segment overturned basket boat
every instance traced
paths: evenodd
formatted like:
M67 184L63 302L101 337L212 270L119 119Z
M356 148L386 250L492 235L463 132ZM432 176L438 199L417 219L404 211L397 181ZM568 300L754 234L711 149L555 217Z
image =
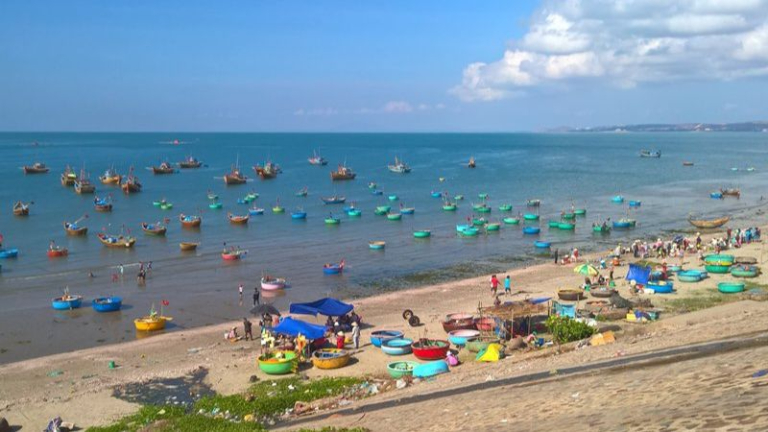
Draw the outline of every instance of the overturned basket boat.
M312 354L312 362L315 367L319 369L337 369L343 367L348 364L351 357L350 353L346 350L333 348L327 348L325 349L319 349Z
M574 289L561 289L557 291L558 299L569 301L576 301L580 300L584 298L584 293L582 290Z

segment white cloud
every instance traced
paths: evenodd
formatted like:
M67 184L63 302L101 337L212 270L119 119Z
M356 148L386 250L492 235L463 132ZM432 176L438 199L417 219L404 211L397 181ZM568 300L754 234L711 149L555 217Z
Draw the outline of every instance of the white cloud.
M527 88L582 80L599 79L619 87L632 87L645 82L657 82L681 79L730 80L746 77L768 75L768 0L617 0L548 0L534 15L528 32L520 39L512 42L499 60L491 62L474 62L465 67L460 84L449 91L464 101L491 101L520 95Z
M310 109L298 108L292 113L296 116L328 116L337 115L360 114L364 115L375 114L407 114L417 112L426 112L434 110L442 110L446 108L445 104L440 103L433 105L425 103L420 103L414 106L410 102L402 100L393 100L388 102L377 108L372 108L366 107L355 109L339 109L330 107Z
M383 106L381 110L385 113L409 113L413 111L413 108L411 104L405 101L389 101Z

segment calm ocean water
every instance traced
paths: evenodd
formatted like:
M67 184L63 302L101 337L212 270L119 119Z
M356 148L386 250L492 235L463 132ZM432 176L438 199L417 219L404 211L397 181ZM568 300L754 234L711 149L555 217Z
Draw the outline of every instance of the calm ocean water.
M325 295L362 296L449 274L451 266L471 271L506 266L533 255L533 237L523 236L520 227L506 226L500 232L469 239L456 237L455 224L465 222L479 193L489 193L493 221L503 218L497 205L511 202L514 214L525 211L526 198L541 198L542 238L561 248L615 243L646 234L685 227L688 212L746 215L749 208L757 206L768 182L768 134L188 134L5 134L0 134L0 168L5 180L0 189L0 229L7 247L20 248L19 259L0 260L0 363L47 354L137 338L131 321L165 298L175 330L240 318L248 313L251 292L263 272L287 277L292 287L270 301L283 308L293 301L308 301ZM93 180L111 165L123 174L133 165L145 188L140 194L125 196L117 189L97 184L97 196L113 195L115 208L112 213L94 213L91 195L80 196L59 184L59 174L67 164L88 170ZM117 314L96 314L88 307L65 313L50 310L50 299L67 287L87 300L102 295L122 295L126 307ZM609 202L616 193L643 204L631 215L639 221L638 229L597 238L589 226L598 217L622 218L628 208ZM253 216L248 226L233 226L226 220L226 212L245 213L247 208L235 202L253 189L261 195L256 204L268 210L264 216ZM545 222L571 206L588 208L588 217L578 220L575 232L549 231ZM178 162L190 154L205 162L205 168L155 177L144 168L165 161ZM102 229L117 234L123 226L139 239L132 250L105 249L94 235ZM372 214L376 205L387 204L387 194L398 194L400 202L417 210L397 223ZM360 219L346 218L340 206L324 206L319 197L342 194L364 211ZM238 159L252 181L242 186L225 186L220 177ZM284 172L274 180L260 181L250 167L269 159L279 164ZM61 221L75 219L87 212L88 237L66 237ZM432 190L465 195L456 213L443 212L440 200L429 196ZM223 263L219 255L223 242L248 249L248 256L239 263ZM165 239L142 235L139 223L161 220L171 218ZM328 172L344 160L359 174L355 181L332 183ZM181 230L177 214L202 212L203 224L201 231ZM721 186L742 188L742 200L711 200L708 192ZM136 262L153 260L154 272L144 288L135 285ZM349 266L343 276L323 276L321 264L345 258ZM18 167L40 160L52 167L48 175L24 175ZM50 260L45 254L50 239L70 249L69 258ZM406 176L390 173L385 166L398 156L410 164L414 171ZM11 207L16 200L34 201L29 218L13 217ZM197 254L182 255L178 247L179 241L201 241ZM210 189L220 196L224 210L208 210L206 192ZM325 167L309 166L307 159L316 148L330 163ZM637 153L644 148L663 150L662 159L641 159ZM114 284L110 279L118 264L126 264L126 280ZM322 219L331 211L344 219L340 226L326 226ZM154 208L151 203L164 197L175 205L171 212ZM309 213L305 221L292 221L289 212L299 206ZM418 240L411 236L414 229L432 229L432 239ZM386 240L386 252L369 251L369 240ZM268 211L278 199L288 212L279 216ZM366 184L376 181L385 195L373 196ZM237 285L246 283L245 303L238 302ZM478 169L470 170L464 166L471 155L477 159ZM295 191L308 186L309 197L294 197ZM695 161L695 167L682 167L683 160ZM761 222L743 217L737 224ZM182 145L168 144L178 138Z

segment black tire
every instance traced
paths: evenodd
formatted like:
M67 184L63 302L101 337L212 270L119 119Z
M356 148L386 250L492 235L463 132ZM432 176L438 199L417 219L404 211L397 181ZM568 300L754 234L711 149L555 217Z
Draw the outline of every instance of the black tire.
M402 315L403 319L408 320L414 315L412 311L410 309L406 309L403 313Z
M408 321L411 327L416 327L420 325L420 321L419 317L415 315L411 315Z

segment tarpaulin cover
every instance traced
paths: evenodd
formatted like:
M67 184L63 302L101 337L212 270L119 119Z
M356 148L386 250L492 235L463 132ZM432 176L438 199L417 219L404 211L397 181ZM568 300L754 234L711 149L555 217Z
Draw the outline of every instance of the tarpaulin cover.
M320 325L313 324L291 318L292 317L286 317L276 326L271 330L277 333L295 337L300 334L311 340L323 338L325 334L325 327Z
M503 355L503 349L500 344L496 343L491 343L484 349L480 351L476 357L476 361L481 362L495 362L499 360Z
M638 284L645 285L647 284L651 274L651 266L644 267L634 264L630 264L628 272L626 278L626 280L630 281L634 280Z
M326 298L308 303L296 303L290 305L290 313L297 314L312 315L316 316L319 314L327 316L339 316L347 314L353 310L353 305L345 303L333 298Z

